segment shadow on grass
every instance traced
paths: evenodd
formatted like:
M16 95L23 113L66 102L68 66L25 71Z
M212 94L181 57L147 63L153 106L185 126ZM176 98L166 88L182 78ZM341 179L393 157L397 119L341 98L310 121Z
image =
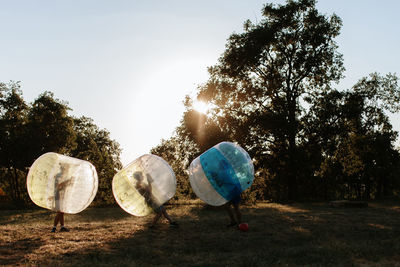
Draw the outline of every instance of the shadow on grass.
M164 222L160 222L155 229L147 228L151 218L140 220L121 211L109 210L93 210L81 215L87 219L98 220L104 216L112 215L116 222L103 224L98 234L83 227L75 230L99 239L98 245L76 247L66 252L41 259L38 265L54 265L59 263L65 266L79 265L162 266L188 265L203 266L238 266L301 265L319 265L390 264L400 261L398 253L400 249L400 221L399 210L395 208L339 209L331 208L326 205L308 204L283 205L266 203L255 206L242 206L244 221L249 222L250 232L241 232L235 229L225 227L228 218L223 209L205 207L200 205L186 206L168 206L168 213L180 223L180 228L171 228ZM74 241L72 233L64 242L85 242L84 237ZM105 233L113 231L108 238L104 238Z
M246 265L264 265L279 264L281 259L304 257L306 248L310 254L310 236L290 228L290 222L285 214L280 214L273 209L255 209L249 208L244 211L244 215L250 219L251 231L244 233L232 228L226 228L227 217L223 210L212 208L193 207L189 212L190 216L179 218L180 228L171 228L164 223L159 223L155 229L150 229L146 226L124 237L109 241L101 248L90 248L67 253L60 256L59 260L64 263L73 265L79 262L97 265L119 265L123 266L134 265L140 266L161 265L177 265L216 266L227 265L231 266ZM324 263L321 259L317 260L307 257L306 259L298 262L306 264L315 262ZM286 228L284 232L275 230L277 226ZM274 227L271 227L270 223L274 223ZM335 254L328 251L326 253Z
M5 210L1 211L0 216L0 224L5 225L12 225L19 224L23 222L28 222L46 219L53 214L55 213L53 212L48 210L40 209L32 209L28 210Z
M43 245L44 241L40 238L33 239L28 238L22 239L9 242L0 243L0 266L11 265L9 266L20 264L22 255L29 253L37 249Z
M114 206L116 207L98 208L89 208L77 214L71 215L69 215L74 217L74 221L79 222L88 222L86 221L95 222L101 222L116 221L123 220L127 218L131 217L131 215L127 213L118 206ZM101 212L98 211L100 210Z
M191 218L181 220L181 229L170 229L164 225L155 231L144 229L136 232L131 236L110 242L108 254L103 255L100 251L95 250L87 251L87 255L96 255L100 261L111 261L116 258L121 259L121 264L158 265L196 265L205 266L212 265L216 266L227 265L241 266L246 265L257 266L281 264L298 265L351 265L358 262L367 262L378 263L387 259L398 260L398 252L400 248L400 237L399 211L389 209L333 209L325 205L300 204L296 205L271 205L263 207L243 207L244 218L250 223L250 232L243 233L233 229L228 229L224 226L227 219L225 212L219 208L196 207L191 210Z
M14 225L23 223L42 222L49 222L49 225L51 225L54 219L56 212L45 209L31 209L29 210L7 210L1 211L0 216L0 224L7 225ZM68 219L71 219L77 222L93 222L116 221L125 219L131 216L118 207L109 207L107 208L89 208L77 214L70 215L68 214L65 215L66 219L66 223L68 223Z

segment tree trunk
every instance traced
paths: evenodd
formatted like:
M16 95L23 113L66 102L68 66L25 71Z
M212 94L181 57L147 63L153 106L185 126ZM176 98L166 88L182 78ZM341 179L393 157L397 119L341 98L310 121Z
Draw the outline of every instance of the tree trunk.
M383 185L381 175L378 180L376 191L376 199L381 199L382 197Z
M289 143L288 152L288 200L296 200L298 196L297 174L296 153L296 136L297 132L296 117L296 99L289 93L288 102L288 145Z
M366 200L370 200L371 194L371 182L369 178L366 178L365 181L366 181L365 188L365 195L364 199Z
M12 200L16 200L17 196L16 198L16 188L15 181L14 177L12 177L11 173L11 168L7 168L7 172L6 175L8 178L10 185L10 196Z
M17 169L15 167L13 168L14 172L15 187L16 199L18 202L21 201L21 197L19 184L18 177Z
M382 191L383 197L392 196L393 196L393 188L389 183L389 182L387 178L382 178ZM381 174L384 175L386 174Z

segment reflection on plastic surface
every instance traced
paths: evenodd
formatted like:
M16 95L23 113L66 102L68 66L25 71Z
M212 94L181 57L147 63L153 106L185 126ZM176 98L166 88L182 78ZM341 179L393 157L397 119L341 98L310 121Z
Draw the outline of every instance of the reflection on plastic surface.
M140 157L125 167L114 176L112 184L113 192L115 198L118 204L127 212L136 216L145 216L151 213L174 196L176 189L176 180L175 175L172 169L165 160L157 156L149 154L147 154Z
M66 156L51 152L41 155L35 162L34 162L29 171L27 178L27 185L28 193L32 201L37 205L41 207L56 211L73 214L80 212L90 205L96 195L98 187L98 180L97 173L94 166L87 161L82 160Z
M189 172L190 182L193 190L198 197L207 203L214 206L219 206L224 204L232 199L243 191L250 187L254 179L254 168L251 159L246 151L236 144L229 142L222 142L211 148L195 159L189 166Z

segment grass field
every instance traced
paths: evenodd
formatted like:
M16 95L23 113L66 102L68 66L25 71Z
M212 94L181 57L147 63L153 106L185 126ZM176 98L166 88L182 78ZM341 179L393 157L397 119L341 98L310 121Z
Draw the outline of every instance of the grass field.
M250 229L247 233L224 226L229 222L224 210L208 207L198 202L189 205L172 205L167 207L169 214L179 222L180 228L170 228L165 221L161 221L155 229L148 228L152 216L142 218L131 216L118 207L112 208L90 208L76 215L66 215L66 225L72 230L67 233L50 233L54 213L43 209L16 211L0 211L0 265L81 266L262 266L274 265L361 266L400 266L400 203L369 203L369 208L333 208L325 203L299 204L283 205L271 203L261 203L251 206L242 206L244 220L249 223Z

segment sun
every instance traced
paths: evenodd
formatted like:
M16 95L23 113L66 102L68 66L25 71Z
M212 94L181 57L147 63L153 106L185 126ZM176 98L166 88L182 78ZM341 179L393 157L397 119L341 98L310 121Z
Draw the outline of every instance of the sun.
M192 105L193 109L200 113L206 114L210 109L210 106L206 103L202 101L195 100Z

